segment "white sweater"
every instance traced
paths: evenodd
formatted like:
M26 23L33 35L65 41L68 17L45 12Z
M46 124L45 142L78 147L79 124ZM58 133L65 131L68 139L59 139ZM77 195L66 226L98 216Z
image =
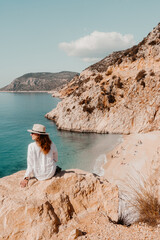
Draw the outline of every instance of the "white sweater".
M37 144L36 142L35 142L28 145L27 164L27 169L24 177L35 177L39 180L43 180L48 179L54 176L56 169L56 163L58 160L58 156L57 149L53 142L52 141L51 148L48 154L44 154L41 150L41 149Z

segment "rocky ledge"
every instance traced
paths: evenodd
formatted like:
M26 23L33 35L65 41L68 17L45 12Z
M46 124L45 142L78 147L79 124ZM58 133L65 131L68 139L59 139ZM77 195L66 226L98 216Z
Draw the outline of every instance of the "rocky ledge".
M85 69L79 76L77 76L66 86L60 92L61 97L65 97L50 113L46 114L47 118L55 121L59 129L84 132L111 133L122 133L126 134L140 132L146 132L155 130L159 130L160 112L160 96L159 92L160 86L160 22L147 37L143 39L143 41L129 49L113 53L99 62Z
M74 233L80 235L87 234L85 228L79 226L81 221L89 216L92 217L99 213L103 214L106 219L110 218L116 222L118 219L118 188L114 185L109 183L107 180L86 172L78 170L70 170L66 171L63 171L51 179L44 181L37 181L34 179L30 180L27 188L21 188L19 184L24 174L24 171L18 172L10 176L0 179L0 239L7 239L16 240L24 239L28 240L41 239L45 240L54 239L73 239L74 234L72 231L79 227L81 228Z
M0 239L7 240L20 240L24 239L29 240L71 240L75 239L84 240L105 240L110 239L115 240L119 239L124 240L126 239L133 240L137 239L142 240L146 239L151 240L159 239L160 233L160 229L159 225L155 227L147 225L143 223L136 223L128 227L119 224L117 223L122 223L121 219L117 222L118 219L119 205L118 189L116 185L110 183L104 178L79 170L71 170L63 171L51 179L44 181L38 181L34 179L30 180L28 187L22 189L19 184L24 175L24 171L21 171L9 176L0 179Z

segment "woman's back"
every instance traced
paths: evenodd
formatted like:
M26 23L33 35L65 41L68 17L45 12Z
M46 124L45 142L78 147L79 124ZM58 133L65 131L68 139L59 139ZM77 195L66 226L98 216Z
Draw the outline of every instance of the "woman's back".
M28 152L27 161L29 166L32 165L32 174L39 180L44 180L50 178L54 175L56 168L56 160L57 162L56 156L57 151L56 147L52 141L51 146L51 147L49 152L46 154L43 153L40 147L36 142L32 142L34 143L29 144L28 148ZM26 170L26 175L27 177L28 173ZM30 172L30 169L29 170Z

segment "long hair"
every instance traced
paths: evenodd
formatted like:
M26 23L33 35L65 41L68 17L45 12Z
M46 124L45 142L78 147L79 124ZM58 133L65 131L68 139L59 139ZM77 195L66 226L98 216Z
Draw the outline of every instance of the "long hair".
M44 154L48 154L48 152L49 152L51 148L51 144L52 142L49 137L48 135L38 135L38 138L36 140L37 144L40 146L41 150Z

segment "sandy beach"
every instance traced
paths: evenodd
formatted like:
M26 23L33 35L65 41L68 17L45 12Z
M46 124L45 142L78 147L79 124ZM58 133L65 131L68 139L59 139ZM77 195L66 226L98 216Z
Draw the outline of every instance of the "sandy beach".
M152 131L154 132L144 133L134 134L123 136L123 141L112 151L107 154L107 162L104 167L104 176L111 182L118 184L123 180L129 176L135 177L139 174L145 176L149 176L151 173L151 165L155 161L156 161L158 151L160 147L160 131Z

